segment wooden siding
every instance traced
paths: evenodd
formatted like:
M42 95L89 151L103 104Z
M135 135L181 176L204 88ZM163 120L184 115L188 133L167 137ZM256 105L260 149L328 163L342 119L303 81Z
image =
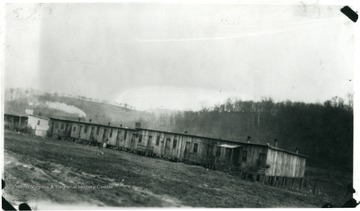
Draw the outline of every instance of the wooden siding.
M50 135L54 135L104 143L125 149L135 151L145 151L153 154L171 159L175 158L181 161L196 163L204 165L219 165L227 166L231 165L240 167L241 171L265 169L265 176L278 176L298 178L304 176L306 161L305 157L297 154L265 145L254 144L250 143L238 143L230 141L176 133L144 129L132 129L95 124L87 122L82 122L50 119ZM240 145L236 150L229 148L220 147L221 144ZM220 155L216 153L219 146L221 151ZM198 150L194 151L196 144ZM176 140L176 144L174 147L174 140ZM231 150L231 156L228 155ZM245 155L246 159L242 159Z
M254 168L261 168L261 166L258 166L259 159L260 153L266 154L267 152L267 146L249 145L242 145L241 149L240 150L239 161L241 164L241 169ZM243 160L243 157L246 157L246 161Z
M153 148L152 152L157 155L160 156L172 157L173 158L181 159L181 153L182 139L183 137L179 135L171 134L163 132L154 131L146 130L139 130L139 134L142 135L142 139L141 143L137 142L137 144L140 144L149 148ZM176 145L174 148L174 140L176 140Z
M275 150L277 149L268 148L267 164L270 167L266 170L265 174L268 176L279 176L283 177L300 178L304 177L306 161L307 160L303 157L292 154L283 151Z
M163 156L167 157L176 158L181 161L184 160L188 160L195 163L203 163L210 159L214 157L214 147L212 147L214 144L203 138L179 134L174 134L167 132L156 131L143 129L139 129L139 132L142 136L142 143L136 143L153 148L153 153L159 156ZM197 143L197 149L195 153L194 148ZM176 140L176 145L174 148L174 140ZM149 140L150 135L152 137L150 141ZM188 146L187 150L184 149ZM188 143L188 145L185 144Z
M72 127L71 126L72 124L68 122L58 121L50 121L50 125L49 130L50 135L56 135L62 137L70 137L71 135L71 131Z
M181 152L180 157L181 160L187 160L196 163L205 164L209 163L211 159L213 163L214 154L214 150L213 149L214 143L212 143L206 139L197 137L187 136L183 136L181 140L182 140ZM197 149L195 153L194 149L195 151L195 146L197 143ZM209 153L209 149L207 148L211 148L211 153Z

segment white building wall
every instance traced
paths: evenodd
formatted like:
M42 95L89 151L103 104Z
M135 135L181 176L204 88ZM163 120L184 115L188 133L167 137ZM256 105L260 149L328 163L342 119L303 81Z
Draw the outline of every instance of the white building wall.
M47 119L41 118L34 116L29 115L28 120L28 126L35 131L35 135L44 137L46 134L49 128L49 120Z

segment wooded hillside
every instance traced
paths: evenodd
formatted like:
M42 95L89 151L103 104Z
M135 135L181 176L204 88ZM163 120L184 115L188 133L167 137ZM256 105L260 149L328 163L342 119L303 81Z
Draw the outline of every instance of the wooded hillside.
M90 118L94 122L105 124L112 123L110 124L119 126L120 124L125 127L134 127L136 121L140 121L144 122L144 125L155 118L155 114L148 112L135 110L130 106L126 104L115 104L107 101L88 98L81 96L75 96L53 93L40 92L30 89L11 89L5 91L5 112L10 113L16 113L25 114L25 109L32 109L36 115L40 113L45 116L60 117L75 119L79 119L79 114L74 113L70 113L63 109L49 106L50 103L55 103L74 108L84 112L86 114L81 117L82 121L88 121Z
M164 127L168 130L180 132L188 131L188 133L241 141L246 141L249 135L252 142L265 143L274 144L274 139L278 139L278 146L293 151L298 148L300 153L310 156L308 157L307 165L325 168L332 168L348 170L352 170L353 148L353 118L352 97L349 95L349 100L346 104L342 98L335 97L322 104L305 103L288 101L284 102L274 102L270 99L265 99L260 102L246 101L239 100L235 101L228 100L225 104L218 105L212 108L206 108L197 112L192 111L178 112L177 114L162 117L163 121L159 123L156 127Z
M278 139L278 146L293 151L298 148L300 153L308 156L307 165L324 168L334 168L344 170L352 170L353 150L353 116L352 95L348 96L347 102L337 96L323 103L281 102L275 102L271 99L264 99L259 102L238 100L234 101L229 99L226 103L197 111L166 112L162 111L152 112L138 111L126 105L115 105L105 102L79 97L63 96L58 94L40 93L35 93L31 90L16 90L11 92L7 89L6 94L5 112L16 113L24 113L26 108L32 108L37 115L40 111L43 115L78 118L78 115L66 113L62 110L47 107L46 102L57 102L78 108L86 113L85 120L91 119L95 122L106 124L111 121L111 125L121 125L133 128L136 121L140 121L143 127L148 128L178 132L182 133L186 131L190 134L240 141L246 141L250 135L250 142L274 144L274 139Z

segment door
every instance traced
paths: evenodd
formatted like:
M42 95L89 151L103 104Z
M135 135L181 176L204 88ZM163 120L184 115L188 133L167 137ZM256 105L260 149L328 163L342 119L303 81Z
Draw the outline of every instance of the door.
M53 135L54 133L54 122L51 122L51 125L50 130Z
M149 136L148 139L147 147L149 148L153 148L154 146L153 141L153 137L151 136Z
M233 165L238 165L239 163L240 149L241 148L234 148L233 151L233 156L232 161L233 159Z
M104 129L102 141L105 143L107 143L108 140L107 135L107 129Z
M206 156L205 161L208 163L212 163L214 159L213 150L213 145L209 144L207 145Z
M225 153L226 161L229 163L233 162L232 161L232 152L233 152L231 148L225 148Z
M119 130L117 131L116 142L116 146L120 146L121 137L122 135L121 130Z
M90 140L93 141L94 140L95 128L94 126L91 127Z
M131 136L130 145L130 149L135 149L135 135L133 135Z
M66 137L70 136L71 130L71 128L69 124L66 124L65 132L65 136L68 136Z
M266 154L264 153L259 153L258 166L258 167L263 168L266 166Z
M189 158L189 155L191 147L191 143L190 142L186 142L184 153L184 157L187 158Z
M81 133L83 126L81 125L79 129L79 132L78 137L81 138Z
M170 151L171 139L169 138L167 138L165 144L165 155L170 155Z

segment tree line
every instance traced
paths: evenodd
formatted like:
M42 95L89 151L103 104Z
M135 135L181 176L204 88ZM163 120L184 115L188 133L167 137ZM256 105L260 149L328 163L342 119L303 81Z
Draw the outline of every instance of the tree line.
M275 102L270 98L265 98L260 101L250 101L234 100L228 99L225 103L209 108L204 108L199 111L185 111L172 114L162 115L158 116L158 121L154 122L151 126L157 128L179 132L186 132L194 134L238 141L246 141L250 138L252 142L273 144L276 138L279 147L294 151L297 147L300 153L308 156L307 163L310 166L348 170L352 170L353 160L353 104L352 95L349 93L347 101L339 97L335 97L322 103L311 103L284 101L282 102Z

